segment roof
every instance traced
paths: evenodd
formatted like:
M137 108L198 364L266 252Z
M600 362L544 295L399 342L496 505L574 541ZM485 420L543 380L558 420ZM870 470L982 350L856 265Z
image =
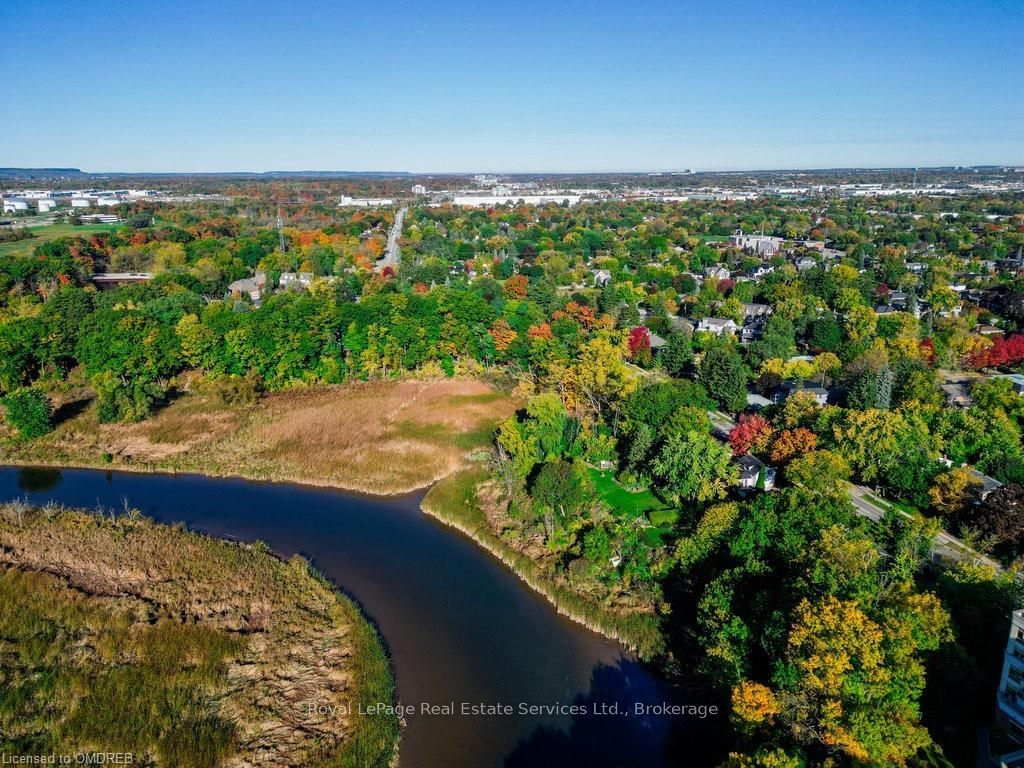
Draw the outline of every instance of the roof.
M981 484L981 489L982 493L987 493L1004 486L1004 484L998 480L980 472L972 468L968 468L968 473Z
M761 470L765 467L764 463L752 455L746 454L737 461L740 467L741 476L748 477L755 477L760 474Z

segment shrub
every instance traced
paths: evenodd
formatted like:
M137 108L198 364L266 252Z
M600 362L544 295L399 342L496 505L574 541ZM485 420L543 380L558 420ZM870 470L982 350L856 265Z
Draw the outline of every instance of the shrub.
M30 439L44 435L52 430L51 418L52 410L50 403L45 393L36 388L20 388L7 395L3 400L6 411L7 420L18 432L21 437Z

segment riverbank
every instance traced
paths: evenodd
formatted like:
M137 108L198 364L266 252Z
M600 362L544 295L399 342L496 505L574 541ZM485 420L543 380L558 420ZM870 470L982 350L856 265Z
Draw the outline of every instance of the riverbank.
M32 441L7 440L0 450L0 462L25 466L59 466L149 472L192 473L266 481L291 482L384 496L406 494L426 487L467 466L472 453L488 448L495 427L518 407L517 400L481 381L470 379L444 379L432 381L388 381L292 390L270 394L251 405L226 405L211 392L186 392L146 420L133 424L100 424L86 401L66 402L58 412L58 425L52 433Z
M491 527L478 499L478 487L488 479L486 470L477 466L452 475L432 486L421 504L424 512L471 538L509 568L527 585L550 602L560 614L598 633L622 643L643 658L651 658L663 648L663 641L656 616L651 613L636 612L626 613L615 611L559 583L556 575L513 547Z
M298 556L282 562L263 546L232 543L154 523L134 514L107 517L52 505L38 509L17 503L0 505L0 649L6 661L0 677L7 692L0 717L5 754L126 752L159 765L274 764L389 766L397 760L398 722L392 715L359 715L360 707L394 698L394 683L380 639L352 601L336 592Z

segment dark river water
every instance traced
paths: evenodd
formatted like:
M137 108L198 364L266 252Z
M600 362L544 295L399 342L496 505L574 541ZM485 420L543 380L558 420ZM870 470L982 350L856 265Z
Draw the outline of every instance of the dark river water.
M50 500L73 506L123 509L124 502L159 522L180 522L208 534L247 541L262 540L283 556L299 552L359 603L381 632L391 656L401 704L414 706L418 712L408 717L401 744L401 768L535 768L545 766L602 768L711 765L702 755L704 739L721 725L721 715L708 717L637 714L636 704L704 704L699 695L686 696L671 690L617 645L563 618L476 544L419 512L420 495L385 500L299 486L191 476L143 475L72 469L62 470L0 468L0 499L26 498L38 504ZM463 704L511 704L516 714L493 716L419 714L421 704L454 704L457 710ZM520 706L575 706L571 714L519 714Z

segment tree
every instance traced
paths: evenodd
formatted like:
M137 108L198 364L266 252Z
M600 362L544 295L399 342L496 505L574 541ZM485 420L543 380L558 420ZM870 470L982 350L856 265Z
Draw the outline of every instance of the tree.
M815 493L832 493L842 488L842 484L850 478L850 466L843 457L830 451L813 451L791 461L786 470L786 479L791 483Z
M529 286L529 279L524 275L519 274L511 277L505 281L502 287L502 293L506 298L515 299L522 299L526 298Z
M692 363L694 358L691 341L683 332L673 331L667 337L665 346L660 355L661 364L665 371L671 376L678 378L682 377Z
M739 412L746 406L748 374L740 356L731 346L717 342L706 351L699 367L698 379L722 408L730 412Z
M729 433L728 439L734 456L739 456L749 453L764 453L772 436L773 428L769 421L759 414L741 414L738 423Z
M1014 483L997 489L988 494L981 504L970 510L965 508L958 517L966 525L976 532L983 541L987 542L1009 558L1024 556L1024 486Z
M778 316L773 316L766 324L761 338L750 344L748 350L752 366L757 367L763 361L774 358L787 360L796 354L796 344L794 327L792 321Z
M815 450L817 443L817 437L814 432L804 427L797 427L793 429L783 430L776 435L772 443L770 459L774 464L785 464L798 457Z
M528 431L535 439L545 460L553 460L562 454L566 448L566 428L568 421L568 415L560 397L556 393L548 392L531 397L527 404L527 412L529 419L526 426Z
M805 599L797 606L784 662L774 676L781 682L779 719L787 724L797 743L822 746L827 751L861 763L901 766L919 750L932 743L926 729L919 724L917 701L924 687L923 667L916 655L919 650L934 650L949 634L949 619L934 595L911 595L900 602L897 610L883 611L876 621L858 602L829 596L817 600Z
M731 451L707 433L692 431L685 434L673 434L668 438L656 457L653 466L654 474L668 495L690 501L706 502L725 497L728 489L735 482L737 471L731 460Z
M556 514L559 522L563 525L579 511L593 496L593 490L585 469L578 463L557 460L547 462L543 465L534 480L531 490L532 498ZM549 537L555 527L550 517L546 516L545 521Z
M637 326L630 331L627 341L627 345L631 359L639 365L647 365L651 359L651 340L649 330L644 326Z
M42 436L52 430L51 420L52 410L49 400L45 393L37 388L18 388L4 397L2 402L6 410L6 418L9 424L16 429L20 437L30 439Z
M966 468L955 468L937 475L934 480L934 484L929 491L929 497L932 508L944 516L950 516L960 512L968 502L973 489L980 486L980 482Z

